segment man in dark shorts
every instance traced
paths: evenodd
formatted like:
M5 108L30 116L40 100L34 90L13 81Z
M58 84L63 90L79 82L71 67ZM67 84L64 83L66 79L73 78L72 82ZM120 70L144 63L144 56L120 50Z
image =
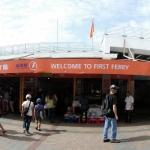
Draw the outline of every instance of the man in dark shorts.
M42 103L42 102L41 98L37 98L37 102L36 100L37 104L36 106L35 104L34 113L36 126L36 130L41 131L41 128L40 130L41 126L41 122L46 115L44 107L41 103Z
M119 143L121 142L118 140L116 140L117 130L117 122L118 118L117 111L117 98L115 94L116 94L118 89L120 88L114 85L111 85L110 88L110 94L108 96L109 104L111 111L106 117L104 126L103 137L103 142ZM108 130L110 126L111 128L111 132L110 139L108 139Z

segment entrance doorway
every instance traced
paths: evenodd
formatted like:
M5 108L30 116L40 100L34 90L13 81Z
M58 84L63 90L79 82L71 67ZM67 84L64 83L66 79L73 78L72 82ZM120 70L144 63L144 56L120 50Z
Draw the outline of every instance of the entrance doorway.
M2 93L3 98L4 96L4 94L6 90L7 89L9 93L10 88L8 87L13 86L14 92L15 90L15 95L14 106L15 110L14 108L15 113L18 113L19 111L19 101L20 95L19 97L20 82L20 78L18 77L1 77L0 80L0 85Z
M117 98L118 102L117 100L119 107L117 108L124 108L124 101L126 96L127 86L127 80L122 80L112 79L111 82L111 86L113 84L119 87L119 91L118 89L116 96L117 94Z
M58 114L63 114L67 111L67 107L71 107L72 106L73 96L73 79L69 78L62 79L56 78L38 78L38 86L43 89L43 95L44 99L49 90L53 91L57 96L58 97L58 101L56 109L57 114L60 113Z
M136 102L135 100L135 105L140 108L143 106L144 108L147 107L149 108L150 104L150 81L140 80L135 80L135 98Z

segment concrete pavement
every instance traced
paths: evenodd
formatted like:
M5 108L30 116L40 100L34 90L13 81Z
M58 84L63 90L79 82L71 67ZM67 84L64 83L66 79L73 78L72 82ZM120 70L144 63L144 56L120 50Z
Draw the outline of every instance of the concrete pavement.
M140 119L142 120L136 120L131 124L126 124L121 121L118 124L118 132L117 139L121 139L121 143L116 144L108 143L103 143L103 137L102 139L103 129L103 124L83 124L83 125L75 123L64 123L58 120L56 124L49 124L46 119L42 125L41 132L35 130L35 125L34 120L31 124L30 131L32 136L25 136L22 132L22 120L20 116L11 116L7 115L0 119L0 121L7 131L5 135L0 137L0 150L101 150L99 149L108 150L150 150L150 118Z

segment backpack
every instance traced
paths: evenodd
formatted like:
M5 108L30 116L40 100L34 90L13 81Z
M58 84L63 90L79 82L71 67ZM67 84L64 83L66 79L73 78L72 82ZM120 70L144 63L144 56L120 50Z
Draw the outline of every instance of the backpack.
M109 95L110 97L109 93L107 96L106 94L106 97L102 104L101 108L102 112L102 116L106 116L107 118L107 114L108 116L111 112L111 110L109 102Z

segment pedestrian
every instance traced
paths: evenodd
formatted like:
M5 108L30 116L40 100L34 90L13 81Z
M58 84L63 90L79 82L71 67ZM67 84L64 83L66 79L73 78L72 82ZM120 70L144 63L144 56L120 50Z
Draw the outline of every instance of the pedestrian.
M33 114L34 116L34 105L32 101L31 103L31 98L32 98L30 94L27 94L26 97L26 102L25 100L22 104L22 111L27 108L29 107L29 109L27 113L28 114L24 116L21 112L21 117L23 117L23 133L25 133L25 135L30 135L29 128L30 128L30 124L33 117L34 118Z
M0 117L1 119L2 111L2 102L3 98L2 95L2 91L0 91ZM2 136L6 131L0 122L0 128L2 129L2 133L0 133L0 136Z
M14 115L14 104L16 96L15 97L15 92L12 85L11 84L10 89L9 97L10 105L11 113L9 114Z
M44 107L42 104L42 102L41 98L39 98L36 100L37 104L36 106L35 104L34 110L34 114L36 126L36 130L41 131L41 120L42 122L43 118L46 118L46 115Z
M105 116L105 121L103 135L103 142L119 143L121 142L118 140L116 140L117 130L117 122L118 118L117 111L117 98L115 94L116 94L118 89L120 88L114 85L111 85L110 88L110 94L106 95L108 96L108 100L110 111L110 113ZM111 126L111 130L110 139L108 139L108 130Z
M131 96L130 91L128 91L126 92L125 105L125 118L124 119L125 123L131 123L132 121L132 113L134 106L133 108L134 104L134 98Z
M4 94L4 100L3 100L5 104L5 110L6 108L5 112L8 113L9 111L9 88L6 88Z
M56 105L54 103L54 99L55 99L57 103L58 100L56 94L53 94L53 93L49 91L45 98L45 102L48 110L48 118L50 123L55 123L54 120L55 113L55 109Z
M89 108L88 100L87 95L88 94L82 94L82 95L80 99L80 105L81 103L80 112L81 110L80 119L80 123L82 124L83 113L85 113L85 123L87 123L87 112Z

